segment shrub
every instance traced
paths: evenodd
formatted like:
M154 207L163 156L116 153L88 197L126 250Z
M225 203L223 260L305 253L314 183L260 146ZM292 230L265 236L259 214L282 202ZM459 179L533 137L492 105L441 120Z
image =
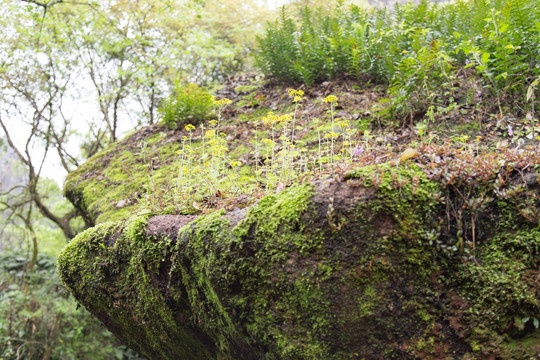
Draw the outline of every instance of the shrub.
M162 116L165 123L174 128L180 127L187 124L194 124L199 122L211 115L215 105L212 97L206 89L202 88L195 84L189 84L186 86L176 85L174 94L164 101L159 111Z

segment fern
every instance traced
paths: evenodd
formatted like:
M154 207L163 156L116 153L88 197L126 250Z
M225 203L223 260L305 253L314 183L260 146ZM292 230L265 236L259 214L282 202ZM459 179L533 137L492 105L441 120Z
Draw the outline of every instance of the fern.
M346 7L342 1L337 3L331 12L326 8L303 8L296 23L283 6L277 21L267 24L265 35L258 38L259 50L256 59L257 64L267 76L285 82L301 81L309 85L344 74L349 74L357 78L364 74L369 74L376 80L389 84L395 102L420 108L442 99L444 94L452 91L452 80L457 71L456 67L475 67L477 77L484 82L484 89L491 89L499 97L503 92L507 98L522 99L529 83L540 75L540 9L535 0L458 0L454 3L440 5L423 0L418 4L396 4L392 10L384 9L365 10L357 6Z

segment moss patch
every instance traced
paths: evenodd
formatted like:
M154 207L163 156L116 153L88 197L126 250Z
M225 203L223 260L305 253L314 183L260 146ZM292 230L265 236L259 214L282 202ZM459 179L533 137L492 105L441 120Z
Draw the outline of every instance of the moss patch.
M107 223L99 225L77 236L64 250L59 258L58 267L62 280L69 286L77 300L82 303L125 343L148 358L172 359L177 358L202 359L215 359L215 351L206 339L189 326L179 326L163 294L156 285L154 280L163 256L170 246L170 242L151 242L144 238L146 219L141 217L131 219L128 223Z
M113 145L107 150L97 154L68 176L64 188L65 194L84 215L87 225L96 224L124 219L139 212L141 203L147 207L151 202L164 201L167 195L167 189L171 187L177 172L177 152L180 148L180 143L176 141L164 141L164 134L161 127L155 126L134 134L122 141ZM176 133L172 130L169 135Z

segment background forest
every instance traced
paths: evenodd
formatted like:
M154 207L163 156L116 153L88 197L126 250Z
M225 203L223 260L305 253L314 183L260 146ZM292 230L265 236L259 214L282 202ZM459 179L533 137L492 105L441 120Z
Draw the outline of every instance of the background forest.
M60 187L64 177L91 157L135 129L163 121L179 128L212 112L219 117L223 108L216 110L211 96L224 87L220 84L238 74L249 74L254 79L305 87L343 77L371 85L384 96L367 120L350 127L367 148L374 137L371 130L410 126L421 141L431 144L428 128L436 119L447 121L451 114L470 112L482 119L494 119L500 136L518 147L537 143L535 97L540 79L540 14L534 0L483 0L459 1L447 7L430 6L431 2L387 8L356 6L344 2L298 1L278 10L270 1L167 0L69 1L4 0L0 9L0 170L0 359L136 359L141 357L118 342L83 308L79 308L60 282L56 272L56 258L67 241L92 224L64 198ZM447 142L479 149L468 138L455 136ZM333 147L334 123L329 136ZM334 101L329 100L333 122ZM351 156L358 156L349 145ZM142 154L146 144L140 144Z

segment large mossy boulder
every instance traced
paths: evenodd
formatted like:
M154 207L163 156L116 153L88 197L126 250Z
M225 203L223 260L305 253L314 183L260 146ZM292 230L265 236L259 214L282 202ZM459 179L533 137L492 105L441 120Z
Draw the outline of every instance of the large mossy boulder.
M439 182L431 180L414 164L388 164L380 168L360 168L343 177L294 186L264 198L250 207L231 211L220 210L206 215L142 215L119 221L102 223L81 234L66 247L58 261L60 276L77 299L123 342L150 359L529 359L540 354L538 323L540 316L540 227L538 220L524 214L523 206L512 197L493 199L476 211L455 209L467 193L458 187L451 193Z

